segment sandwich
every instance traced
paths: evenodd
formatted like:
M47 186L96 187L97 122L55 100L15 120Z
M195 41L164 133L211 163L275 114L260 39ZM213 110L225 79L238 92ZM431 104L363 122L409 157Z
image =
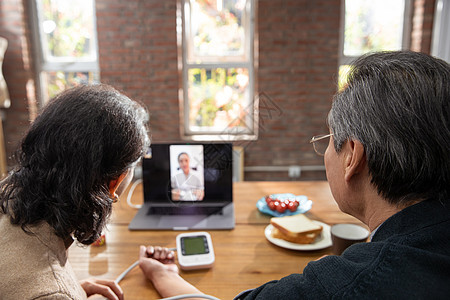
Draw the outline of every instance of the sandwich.
M285 240L293 243L302 244L312 244L322 231L322 226L318 225L302 214L295 215L282 217L275 217L271 218L270 222L274 227L272 231L272 237Z

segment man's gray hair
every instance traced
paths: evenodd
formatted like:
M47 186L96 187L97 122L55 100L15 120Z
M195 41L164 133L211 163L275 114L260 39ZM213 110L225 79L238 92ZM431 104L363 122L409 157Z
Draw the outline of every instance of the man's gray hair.
M377 187L379 194L392 203L405 204L411 201L436 197L448 199L450 186L450 66L445 62L422 53L401 51L397 52L382 52L365 55L355 61L349 74L347 86L335 95L328 121L331 130L334 134L334 145L337 153L348 139L356 139L362 143L365 150L372 182Z

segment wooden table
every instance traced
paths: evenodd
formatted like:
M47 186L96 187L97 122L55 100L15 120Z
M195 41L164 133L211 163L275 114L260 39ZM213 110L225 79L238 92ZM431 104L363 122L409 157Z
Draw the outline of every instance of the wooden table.
M330 248L313 251L297 251L284 249L270 243L264 236L264 230L270 220L270 216L262 214L256 209L256 201L266 195L276 193L292 193L298 195L307 195L313 202L312 209L305 214L310 218L330 225L343 222L361 224L357 219L340 212L332 196L327 182L323 181L313 182L239 182L234 184L234 197L236 220L235 230L209 231L212 237L216 259L214 267L208 270L188 271L181 271L181 276L204 292L222 299L231 299L241 291L258 286L268 281L281 278L292 273L301 273L308 262L330 253ZM158 245L175 248L175 237L181 232L173 231L129 231L127 226L137 211L126 204L126 191L120 202L115 204L114 211L106 236L107 241L105 246L79 248L74 243L69 250L69 259L79 279L94 277L114 279L138 259L138 245ZM126 299L159 299L159 295L137 266L119 283L124 291ZM142 188L140 184L133 193L132 202L137 204L142 202Z

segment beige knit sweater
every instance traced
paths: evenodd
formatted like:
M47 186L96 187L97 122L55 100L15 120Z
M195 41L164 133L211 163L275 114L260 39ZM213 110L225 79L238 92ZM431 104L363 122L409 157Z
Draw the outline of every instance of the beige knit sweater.
M53 230L47 223L43 223L38 226L28 227L35 235L26 234L19 226L13 226L10 222L9 216L0 214L0 299L5 300L52 299L86 299L86 294L79 284L67 258L67 250L71 242L65 244L63 240L55 235Z

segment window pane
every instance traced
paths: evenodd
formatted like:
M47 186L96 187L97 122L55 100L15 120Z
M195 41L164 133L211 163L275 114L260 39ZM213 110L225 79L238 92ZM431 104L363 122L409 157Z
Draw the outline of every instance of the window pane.
M47 100L50 99L64 90L71 87L81 84L86 84L91 83L98 82L98 73L92 72L71 72L56 71L52 72L42 72L43 87L44 89L43 94L48 96Z
M191 131L203 131L213 130L222 131L226 129L240 126L249 128L252 125L245 121L252 117L253 109L249 109L250 104L249 97L249 78L248 69L240 68L230 68L226 69L222 68L207 69L201 68L193 68L188 70L188 87L189 127Z
M344 56L358 56L371 51L394 50L400 50L402 47L402 41L404 14L405 4L404 0L345 0L345 29Z
M188 43L191 43L190 48L194 57L198 57L211 56L215 57L220 56L243 56L245 48L245 27L244 23L246 18L245 11L246 0L191 0L190 33L190 37Z
M40 15L43 54L46 61L57 61L78 58L86 60L96 60L96 47L94 31L94 21L93 0L41 0Z

